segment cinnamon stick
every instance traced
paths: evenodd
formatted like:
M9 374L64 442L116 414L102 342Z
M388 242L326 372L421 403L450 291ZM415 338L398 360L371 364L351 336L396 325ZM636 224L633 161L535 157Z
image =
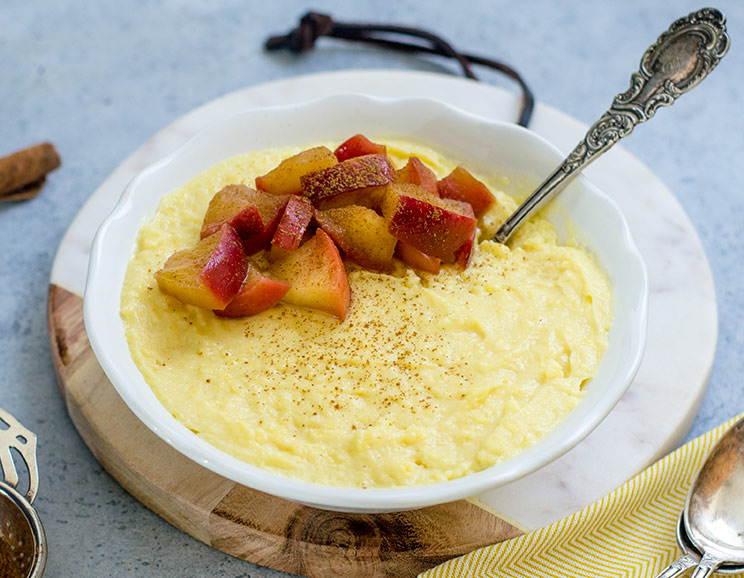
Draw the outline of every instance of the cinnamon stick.
M52 143L42 143L14 153L8 156L0 158L0 201L20 200L33 197L40 191L45 181L46 174L60 166L60 157Z

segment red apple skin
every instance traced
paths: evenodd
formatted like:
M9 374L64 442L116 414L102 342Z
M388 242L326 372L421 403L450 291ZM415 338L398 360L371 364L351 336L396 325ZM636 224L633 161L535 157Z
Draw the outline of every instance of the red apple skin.
M476 230L474 230L469 240L466 242L457 250L455 258L455 264L462 269L466 269L469 263L472 252L473 247L475 243Z
M386 154L386 146L378 144L371 141L362 134L356 134L338 146L334 153L339 162L341 162L356 157L371 154Z
M224 224L217 233L203 239L193 248L180 251L172 255L160 270L155 273L155 277L161 290L175 297L185 303L205 308L223 310L237 293L240 288L248 267L248 260L240 238L231 226Z
M406 165L396 173L396 182L403 184L414 184L419 186L426 191L434 195L439 196L437 185L437 181L435 173L420 160L416 157L410 157Z
M291 288L281 300L286 303L322 311L343 321L346 317L349 308L351 292L343 262L337 248L331 239L322 229L318 229L314 237L279 261L272 263L268 272L275 279L291 284Z
M287 251L294 251L299 247L308 226L313 217L314 211L313 207L306 198L297 196L292 196L287 203L282 217L278 225L271 242L272 250L275 248Z
M215 194L209 204L204 218L200 235L202 239L215 233L225 224L230 225L242 239L263 231L264 226L259 211L251 202L251 198L241 187L233 186L226 186Z
M391 162L386 155L378 154L371 154L352 158L326 169L301 177L302 193L315 205L323 199L364 188L385 185L393 181L395 177L395 170Z
M237 294L223 310L215 310L214 312L217 316L230 318L243 317L255 315L273 307L281 300L290 288L290 284L275 280L264 274L253 264L249 262L246 275Z
M259 251L268 247L282 217L286 206L291 197L288 195L275 195L248 189L255 205L261 216L264 227L263 231L243 238L243 243L247 254L251 255Z
M301 194L300 178L304 175L324 169L334 165L338 162L335 156L328 148L321 146L308 149L284 160L274 169L268 173L255 179L256 188L271 194L280 195L292 194L297 195Z
M472 207L476 217L482 216L495 201L495 197L485 185L464 168L457 166L449 175L442 179L437 184L439 195L444 198L448 198L469 203Z
M417 249L411 245L399 240L396 246L395 255L406 264L416 269L435 274L439 273L441 265L441 259L430 256Z
M348 258L357 263L366 269L376 271L389 271L393 264L393 256L397 240L389 233L386 220L370 208L354 205L321 211L316 211L315 218L319 226L325 231Z
M469 242L476 228L477 220L472 216L460 213L445 207L447 203L445 199L438 199L414 185L394 185L389 187L383 206L383 213L388 220L388 231L399 240L409 244L427 255L441 259L442 263L451 264L456 262L458 253L463 245Z
M250 255L266 247L272 238L277 227L282 217L284 209L290 198L290 195L275 195L249 189L251 195L254 199L254 203L260 214L264 225L264 230L247 238L243 238L243 241L246 253Z

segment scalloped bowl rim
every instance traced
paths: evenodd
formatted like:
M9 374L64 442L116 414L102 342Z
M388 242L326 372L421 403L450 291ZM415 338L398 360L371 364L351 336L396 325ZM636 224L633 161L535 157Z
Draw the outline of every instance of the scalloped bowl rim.
M321 485L280 476L234 458L198 437L173 417L159 402L130 357L119 312L122 279L140 226L153 215L159 198L219 161L242 152L345 138L351 132L394 135L432 146L447 156L464 158L474 167L532 180L548 174L564 157L554 146L531 131L515 125L486 119L431 99L413 98L387 99L351 94L333 96L294 105L252 109L208 125L163 159L146 168L129 183L111 214L103 221L93 241L84 300L84 318L90 344L102 368L125 403L147 427L181 453L214 472L239 483L276 496L320 508L354 512L378 512L411 509L470 497L516 480L554 461L588 435L610 412L630 384L640 364L645 343L648 289L645 265L618 206L583 176L579 176L551 204L548 216L560 230L568 215L613 282L614 318L608 346L597 374L587 385L582 401L563 421L531 447L501 463L457 479L421 486L363 489ZM247 127L274 129L247 137L242 130ZM598 226L591 217L602 217ZM256 140L262 144L243 145ZM307 137L321 132L317 139Z

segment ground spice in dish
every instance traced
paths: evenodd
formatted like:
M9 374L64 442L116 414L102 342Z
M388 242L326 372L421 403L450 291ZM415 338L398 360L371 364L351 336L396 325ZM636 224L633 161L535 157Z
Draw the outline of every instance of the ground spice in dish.
M0 534L0 577L5 578L24 578L27 576L27 572L22 567L16 558L17 554L13 549L11 545L6 539L4 535Z

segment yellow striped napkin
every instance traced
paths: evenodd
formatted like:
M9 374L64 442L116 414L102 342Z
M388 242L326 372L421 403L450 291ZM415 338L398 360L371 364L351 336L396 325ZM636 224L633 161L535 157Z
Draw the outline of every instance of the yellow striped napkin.
M744 413L693 440L654 464L613 492L582 510L551 525L511 540L477 550L469 554L449 561L421 574L421 578L507 577L585 577L589 578L614 577L651 578L682 554L676 544L676 527L689 486L708 452L725 431L744 415Z

